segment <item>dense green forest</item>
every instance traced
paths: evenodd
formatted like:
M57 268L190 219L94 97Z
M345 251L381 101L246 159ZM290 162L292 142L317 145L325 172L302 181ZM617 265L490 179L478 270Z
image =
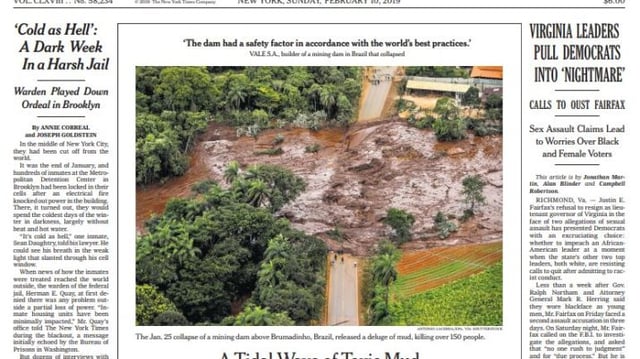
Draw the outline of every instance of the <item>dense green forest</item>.
M185 325L192 324L215 325L301 325L317 323L324 303L325 264L327 249L322 241L291 228L287 220L273 215L279 208L299 195L306 187L304 181L286 169L270 165L253 165L243 170L235 161L226 167L225 180L229 183L225 188L210 180L193 185L194 195L189 198L175 198L168 203L162 215L153 217L146 223L147 233L138 237L136 245L136 320L138 325ZM232 316L234 306L238 315Z
M183 174L188 165L187 156L198 133L205 129L209 120L238 127L238 134L256 136L262 129L289 126L317 129L326 126L347 126L355 116L361 91L361 68L355 67L137 67L136 75L136 183L145 184Z

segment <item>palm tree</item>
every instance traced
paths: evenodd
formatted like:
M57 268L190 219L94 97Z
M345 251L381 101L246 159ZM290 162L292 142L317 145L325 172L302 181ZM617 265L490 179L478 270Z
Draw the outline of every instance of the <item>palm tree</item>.
M152 235L146 235L144 236L138 236L136 239L136 260L137 262L146 256L152 253L155 249L152 242L153 238Z
M274 259L272 260L266 260L262 263L258 272L258 284L260 288L269 287L273 288L286 279L284 274L281 269L285 262L281 259Z
M260 179L256 179L249 182L249 187L247 191L247 202L255 207L260 207L268 203L269 199L269 189L266 183Z
M234 160L234 161L229 162L227 166L224 171L224 176L223 174L226 183L231 183L236 179L238 178L240 171L240 166L238 162Z
M330 119L333 115L334 111L334 106L336 103L336 97L335 93L336 93L334 86L324 86L320 92L320 102L325 110L325 111Z
M320 101L324 108L328 110L330 107L336 103L335 89L333 87L327 86L323 87L320 93Z
M398 274L395 265L397 261L397 257L390 253L386 253L375 257L373 264L373 274L375 282L382 284L386 288L385 295L385 304L388 305L389 289L390 285L396 280Z
M282 259L286 260L290 257L291 248L290 244L286 238L281 234L279 234L273 238L269 240L267 248L265 251L265 260Z
M168 246L171 240L172 235L170 225L170 223L165 223L157 227L155 231L151 234L152 238L153 245L161 249L162 250Z
M306 95L311 101L312 102L314 111L315 111L319 108L317 108L318 102L322 88L319 84L315 83L313 85L309 87L306 91Z
M400 100L402 100L404 95L405 95L407 89L407 85L408 79L405 77L403 77L401 81L398 84L396 89Z
M385 288L379 284L377 284L374 289L374 295L371 302L370 307L370 317L369 315L370 324L375 325L379 324L389 315L389 311L388 304L382 300L380 293L386 293Z
M194 245L194 240L189 235L183 227L171 226L176 223L173 221L160 225L152 235L153 237L154 246L157 247L166 260L176 263L181 266L188 260L196 257L201 253L199 248Z
M249 166L244 173L244 179L248 180L261 179L260 177L261 171L261 166L257 164L252 164L254 165Z
M250 304L244 308L242 312L238 314L233 325L238 326L262 326L285 325L294 325L295 323L288 317L286 313L273 313L267 308L263 308L254 304Z
M237 82L233 82L228 88L227 97L229 101L234 104L234 109L238 110L242 102L246 99L247 93L245 88L241 84Z
M244 310L236 321L235 325L260 326L268 326L272 325L272 321L270 317L271 313L267 310L259 306L252 305Z
M217 185L213 185L204 195L204 204L203 211L208 210L225 202L230 197L230 193L224 190Z
M172 237L172 241L167 248L167 252L170 253L172 258L181 266L190 259L196 258L200 253L200 249L194 245L193 237L192 239L185 230L177 236Z

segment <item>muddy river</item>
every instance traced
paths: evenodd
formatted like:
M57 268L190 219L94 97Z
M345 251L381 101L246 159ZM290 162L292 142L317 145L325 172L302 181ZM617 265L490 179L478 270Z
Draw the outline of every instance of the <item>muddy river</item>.
M278 214L288 218L296 228L323 238L332 249L343 249L356 255L365 255L378 240L388 235L390 231L382 222L388 208L395 207L411 212L417 218L412 230L414 240L406 244L404 248L425 248L434 246L502 240L502 136L479 137L469 136L466 140L444 143L436 141L432 132L413 128L400 121L385 121L377 123L370 123L346 133L344 129L326 129L314 132L305 129L271 130L264 132L255 140L249 137L237 138L234 129L213 124L201 137L191 159L191 167L184 176L169 180L164 183L137 189L136 221L138 230L142 229L144 220L154 213L161 213L169 197L189 195L191 185L206 178L212 178L221 183L223 170L229 161L236 160L244 167L256 163L270 163L289 168L307 182L307 191L283 208ZM486 204L476 209L476 216L461 225L459 230L445 240L440 240L433 228L433 217L439 211L459 217L467 206L462 195L462 180L465 176L480 174L487 183L484 189ZM284 153L276 156L256 155L256 151L271 148L273 139L278 133L285 137L281 147ZM325 233L338 227L344 240L338 241ZM316 153L307 153L304 147L318 143L320 150Z

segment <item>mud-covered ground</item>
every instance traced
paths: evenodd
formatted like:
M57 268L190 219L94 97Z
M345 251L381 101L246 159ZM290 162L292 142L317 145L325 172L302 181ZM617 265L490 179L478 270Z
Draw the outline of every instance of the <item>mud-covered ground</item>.
M327 129L315 132L302 129L265 131L256 140L247 137L237 138L233 129L214 125L201 138L192 159L192 166L185 176L137 191L137 226L140 231L143 221L153 212L161 212L169 197L188 195L191 184L208 177L222 182L222 173L228 161L237 160L243 167L255 163L270 163L289 168L307 182L307 190L294 201L283 208L279 214L288 218L296 228L323 238L333 250L343 249L356 255L366 255L376 242L389 234L389 229L382 222L388 208L395 207L412 213L416 219L412 230L414 240L404 245L406 249L502 240L502 136L474 137L470 134L466 140L445 143L437 142L431 131L412 128L400 120L365 124L357 130ZM459 218L467 206L462 195L462 180L466 175L480 174L487 183L484 190L486 204L476 209L476 216L461 225L459 231L441 241L433 228L433 216L440 211ZM286 139L280 146L285 153L276 156L256 155L256 151L271 148L273 139L279 133ZM321 150L316 153L306 153L304 147L319 143ZM344 240L335 239L326 233L337 228Z

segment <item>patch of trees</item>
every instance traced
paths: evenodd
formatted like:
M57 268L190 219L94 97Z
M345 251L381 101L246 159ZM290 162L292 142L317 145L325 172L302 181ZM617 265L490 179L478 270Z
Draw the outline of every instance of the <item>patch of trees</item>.
M367 307L367 320L369 325L386 325L389 321L389 310L390 288L393 283L397 279L398 273L396 267L401 255L400 251L396 247L394 243L388 240L382 240L378 244L375 254L368 263L365 268L363 276L364 280L363 295L365 303Z
M464 209L463 214L457 219L461 222L465 222L475 215L474 209L479 205L486 204L483 192L486 183L479 174L475 175L470 175L463 178L462 183L463 187L461 193L464 197L464 201L469 207ZM448 214L438 211L436 215L432 218L434 223L433 227L437 233L440 239L444 239L454 232L458 231L458 225L452 220L456 218L454 214Z
M309 323L317 323L318 317L324 304L324 286L325 282L324 271L313 271L312 268L319 269L324 268L326 257L326 248L324 243L315 238L306 236L298 236L293 242L280 233L269 241L257 275L257 284L252 300L263 308L268 308L274 312L285 313L295 322L300 324Z
M388 235L389 240L395 245L399 246L412 239L411 228L415 222L415 218L412 214L397 208L389 208L386 215L383 219L383 223L390 227L391 231ZM479 174L465 176L462 181L462 189L461 194L464 196L463 201L468 205L458 219L461 223L474 216L476 207L486 203L486 199L483 193L486 182ZM433 218L433 228L440 239L445 239L458 230L458 224L452 220L457 217L452 214L447 214L439 210Z
M153 325L162 325L158 322L166 322L171 321L172 323L165 325L188 325L188 322L172 302L163 295L155 286L148 284L136 285L136 325L142 325L146 326Z
M389 208L383 222L392 229L388 239L383 239L378 242L375 253L365 267L363 275L363 289L362 294L365 306L367 309L367 321L369 325L383 325L388 322L390 289L391 285L396 279L398 275L396 265L400 258L401 254L397 247L402 244L411 240L411 228L416 220L413 215L401 209L395 208Z
M476 103L469 103L468 108L477 110L479 116L468 118L468 128L474 132L478 136L483 136L497 134L501 134L503 126L503 113L502 94L491 94L485 97L484 102ZM472 86L469 91L474 88Z
M453 141L465 138L468 125L468 120L463 117L461 109L453 98L447 97L440 97L437 101L433 109L421 111L417 107L409 108L412 112L407 120L409 124L417 128L422 129L431 128L439 141Z
M476 205L481 205L486 203L486 199L483 193L484 188L486 183L481 176L476 174L465 177L462 182L463 186L462 194L464 195L465 201L470 207L465 210L463 218L468 218L474 215L474 210Z
M197 112L185 111L181 112L171 111L164 111L160 114L148 113L139 113L136 118L136 184L148 184L168 177L182 175L188 167L188 153L192 146L196 135L206 127L209 116L207 112Z
M171 176L181 175L187 167L186 156L196 134L204 129L208 120L213 120L238 127L238 135L257 136L262 129L289 125L314 129L334 125L348 125L356 113L361 91L361 69L356 67L137 67L136 72L136 105L137 183L145 184Z
M323 112L325 120L331 123L348 124L357 108L361 90L361 69L357 67L231 67L227 68L215 67L139 67L137 71L137 103L139 112L160 113L165 110L176 111L207 111L214 114L216 119L233 125L242 126L257 124L263 127L271 127L276 119L291 123L301 115L308 116L317 112Z
M458 218L461 223L468 220L475 215L474 211L477 205L484 205L486 199L483 193L486 183L479 174L475 175L470 175L463 178L462 183L463 187L461 193L464 197L464 201L469 207L464 209L463 214ZM437 233L440 239L445 239L452 233L458 231L458 225L451 220L455 218L455 215L451 215L438 211L436 215L433 218L434 225L433 227Z
M222 323L222 325L243 326L289 326L295 324L293 320L286 315L286 313L274 313L269 310L253 304L249 304L236 316L228 316Z
M221 91L221 95L216 98L215 110L224 122L236 126L248 126L257 125L260 129L272 127L281 127L287 124L316 129L328 125L348 125L356 112L361 90L361 69L356 67L252 67L239 70L212 73L213 82Z
M443 97L438 99L433 110L421 110L408 100L397 100L396 106L399 110L407 110L412 111L407 121L411 125L420 129L431 128L439 141L453 141L465 138L469 129L477 136L484 136L502 133L502 96L497 94L490 94L483 103L478 96L479 90L471 86L468 91L463 95L461 103L463 107L459 106L453 98ZM476 116L468 115L475 110Z
M460 109L457 105L454 99L447 97L443 97L438 99L434 108L433 112L437 114L437 118L433 122L432 126L434 133L438 140L445 141L453 141L465 138L467 129L466 122L460 115Z
M469 70L463 68L448 66L417 66L413 67L405 67L405 74L408 76L431 77L441 78L444 77L465 78L469 78Z
M209 120L215 92L211 85L211 77L205 67L173 67L169 68L151 67L137 67L136 75L136 184L146 184L162 180L169 177L182 175L188 167L188 155L198 133L205 129Z
M457 231L457 226L454 222L450 221L447 215L440 211L439 210L433 219L434 221L434 227L438 233L438 237L441 239L445 239L453 232Z
M462 95L461 104L464 106L479 106L481 103L480 95L478 87L472 86Z
M194 196L187 198L176 198L169 201L162 215L153 217L146 224L147 233L138 237L136 243L137 323L144 325L162 325L168 323L199 324L252 325L258 323L280 325L313 323L319 316L324 298L324 266L327 250L323 242L291 228L287 220L275 217L273 213L304 190L305 183L286 169L268 165L255 165L244 170L236 163L230 163L225 172L225 178L229 185L224 188L211 180L194 185ZM232 316L232 305L244 302L244 309L238 316Z
M388 208L386 216L383 221L386 224L391 227L392 231L390 238L398 245L400 245L411 240L411 228L415 221L415 219L413 215L403 210L395 208Z

